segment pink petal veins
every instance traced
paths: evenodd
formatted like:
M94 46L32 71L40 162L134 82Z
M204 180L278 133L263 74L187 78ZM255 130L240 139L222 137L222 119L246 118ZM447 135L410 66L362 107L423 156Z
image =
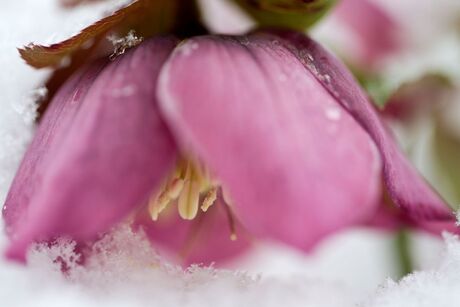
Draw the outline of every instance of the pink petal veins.
M159 88L160 106L172 130L183 145L199 155L222 182L234 201L232 205L236 216L249 231L257 235L275 238L306 250L326 235L344 227L364 220L370 216L378 204L380 169L379 159L375 152L373 143L367 134L318 81L280 41L264 35L253 35L248 37L202 37L188 40L175 51L161 73Z
M60 123L60 130L64 129L62 138L56 139L43 149L49 151L48 157L41 168L39 185L30 197L26 215L17 229L8 253L11 258L23 260L27 246L34 240L51 238L55 236L68 235L77 240L91 239L99 233L107 230L115 223L126 217L134 208L142 204L160 183L171 168L176 158L175 144L167 128L159 115L156 103L156 79L164 62L176 44L176 40L165 38L149 40L108 65L93 83L85 97L77 101L80 105L75 116L62 118L65 122ZM61 116L48 116L49 122L60 122Z
M291 50L305 66L317 79L343 107L370 135L379 149L383 162L383 170L385 182L393 201L399 206L412 218L418 220L453 220L453 214L440 196L433 190L409 162L398 147L387 128L380 118L374 107L347 69L335 58L314 41L301 34L286 31L276 33L291 44Z

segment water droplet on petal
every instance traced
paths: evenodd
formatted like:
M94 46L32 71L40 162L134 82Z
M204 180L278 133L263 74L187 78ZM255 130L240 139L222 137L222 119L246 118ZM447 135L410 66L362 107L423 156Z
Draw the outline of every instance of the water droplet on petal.
M327 109L326 107L325 113L326 117L331 120L336 121L340 119L341 117L341 110L337 107L328 107Z

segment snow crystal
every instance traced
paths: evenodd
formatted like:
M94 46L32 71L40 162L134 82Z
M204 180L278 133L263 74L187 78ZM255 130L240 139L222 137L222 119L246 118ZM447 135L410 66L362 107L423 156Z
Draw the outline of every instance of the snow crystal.
M365 304L362 306L369 307L397 307L401 306L408 307L448 307L457 306L460 299L460 273L460 242L458 237L453 235L445 234L446 246L445 256L441 264L434 270L421 271L412 274L404 278L398 283L390 280L378 291L378 293Z
M276 306L323 306L338 307L353 306L354 300L340 283L333 283L303 278L284 279L254 275L239 271L219 270L212 267L192 266L186 270L161 262L141 234L132 234L128 227L124 227L101 239L93 248L97 253L85 260L85 267L77 266L78 258L73 251L75 245L70 241L62 240L51 247L39 246L29 255L29 267L0 266L0 280L9 280L0 286L0 301L8 307L23 306L98 306L102 305L113 306L211 306ZM67 261L69 269L64 276L61 271L63 260ZM27 293L27 295L17 295L17 293Z
M110 55L110 59L113 60L117 57L123 54L129 49L134 47L140 44L143 40L143 38L137 36L134 30L132 30L124 37L119 38L115 36L109 36L108 39L113 45L114 47L114 52Z

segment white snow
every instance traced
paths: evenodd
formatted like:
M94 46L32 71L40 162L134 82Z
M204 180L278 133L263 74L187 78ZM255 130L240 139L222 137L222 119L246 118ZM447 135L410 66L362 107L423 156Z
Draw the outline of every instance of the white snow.
M77 267L65 278L60 272L58 264L53 264L50 260L61 254L68 259L73 256L71 243L64 242L50 249L46 248L30 255L30 266L26 268L0 266L0 277L3 282L0 288L0 299L3 306L101 306L236 306L305 306L352 306L354 299L342 284L310 279L301 276L287 279L249 275L240 271L221 270L193 266L186 270L162 263L142 237L134 235L125 227L114 234L103 239L96 248L103 250L87 261L85 268Z
M117 56L122 55L129 49L134 47L140 44L143 40L143 38L137 36L134 30L132 30L124 37L109 36L107 39L113 44L114 50L113 54L109 57L112 59L116 58Z
M372 307L395 307L399 306L410 307L450 307L457 306L460 299L460 242L458 237L453 235L445 234L446 246L446 253L441 264L436 269L424 271L416 272L404 278L398 284L390 280L378 291L376 295L367 302L363 306Z
M341 307L364 306L455 306L459 296L460 244L459 239L449 236L447 240L447 252L440 263L438 254L443 244L432 237L421 236L416 242L415 251L425 257L416 257L422 267L428 267L432 270L417 273L403 280L400 284L388 282L376 292L377 286L389 276L394 276L395 272L391 237L384 233L362 229L344 232L327 240L308 256L283 246L270 243L259 244L252 253L234 263L226 270L194 266L186 270L168 264L158 257L141 234L134 235L125 227L121 227L112 234L102 239L95 247L100 251L87 259L85 266L71 265L71 270L65 275L61 273L59 257L75 264L77 255L73 253L73 242L63 240L51 248L40 246L29 255L29 265L25 267L0 259L0 306L11 307L44 306L49 307L116 306L266 306ZM49 71L37 71L26 66L19 57L15 48L31 42L51 43L67 37L93 21L106 10L113 10L120 1L108 1L89 7L83 7L71 12L60 11L53 0L3 0L0 4L0 102L0 204L4 198L25 147L32 135L34 114L33 102L47 94L41 86ZM8 243L5 235L0 233L0 254Z

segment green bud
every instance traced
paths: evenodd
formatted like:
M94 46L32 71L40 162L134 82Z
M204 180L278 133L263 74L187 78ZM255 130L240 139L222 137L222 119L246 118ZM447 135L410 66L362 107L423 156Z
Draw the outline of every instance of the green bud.
M292 29L303 30L311 26L317 21L335 4L336 0L233 0L238 4L258 22L261 26L290 28Z

